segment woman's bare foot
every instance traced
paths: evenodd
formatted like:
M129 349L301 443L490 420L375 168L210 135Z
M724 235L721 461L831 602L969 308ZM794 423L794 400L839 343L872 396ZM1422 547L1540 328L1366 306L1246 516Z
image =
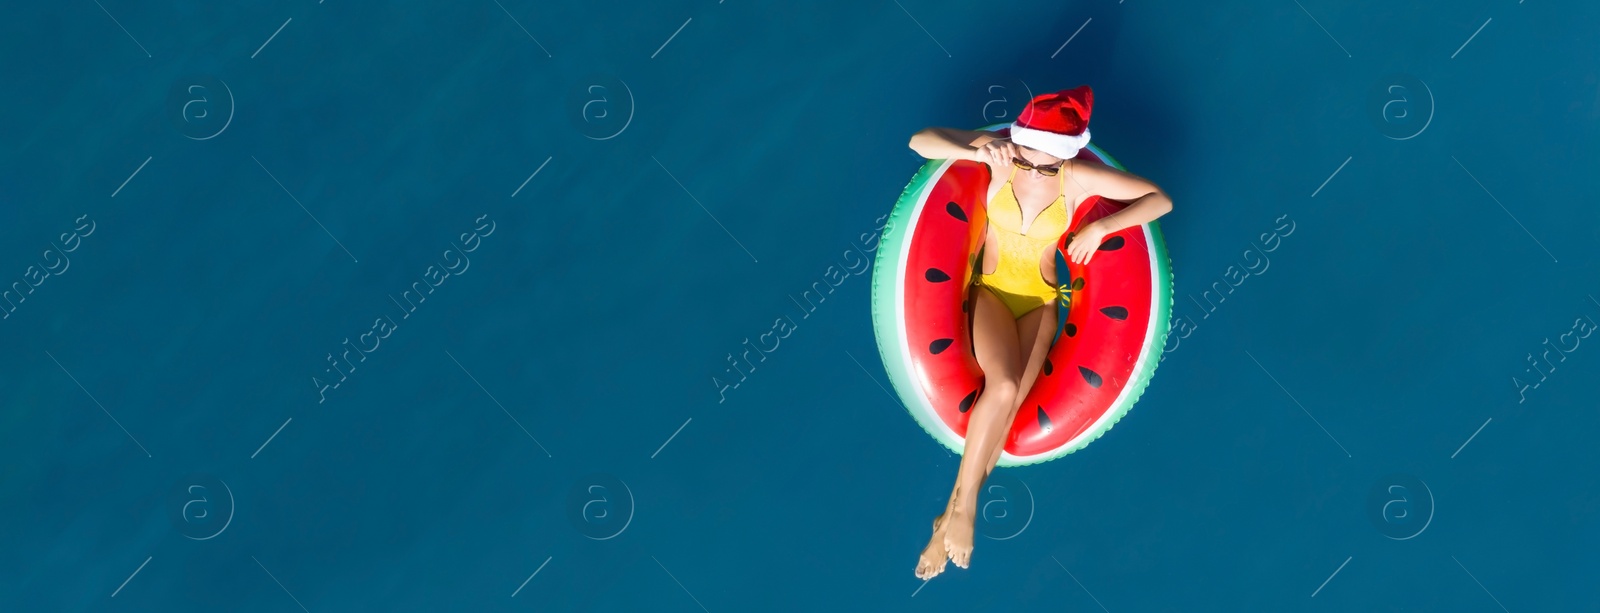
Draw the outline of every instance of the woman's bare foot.
M945 548L945 535L941 529L944 516L942 515L933 520L933 534L930 541L921 554L916 572L917 577L926 581L943 572L947 561L947 554Z
M942 526L944 534L944 547L951 561L961 568L965 569L969 567L971 553L973 548L974 528L974 514L967 512L957 511L951 513Z

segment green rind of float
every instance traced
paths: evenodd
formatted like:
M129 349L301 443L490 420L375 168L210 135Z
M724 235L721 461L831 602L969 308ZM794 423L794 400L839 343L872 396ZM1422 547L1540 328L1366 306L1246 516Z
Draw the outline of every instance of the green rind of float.
M1152 297L1152 302L1159 305L1153 325L1157 331L1140 351L1143 363L1130 381L1131 391L1118 403L1111 408L1112 417L1101 426L1080 437L1077 443L1042 455L1029 457L1024 461L1011 460L1003 453L996 466L1016 467L1037 464L1060 458L1088 446L1114 427L1140 399L1161 361L1161 354L1170 329L1170 316L1173 303L1173 278L1168 251L1158 223L1153 220L1145 224L1150 234L1150 250L1155 263L1156 285L1159 295ZM1126 168L1108 154L1091 143L1088 148L1115 167L1126 172Z
M893 208L881 234L875 255L871 299L876 341L882 363L898 398L917 423L934 439L959 454L964 443L939 422L936 414L918 394L920 388L913 379L909 364L903 358L900 347L905 344L902 327L896 316L896 309L905 280L898 265L902 250L908 247L910 220L918 201L931 186L929 181L948 161L935 159L927 161L908 183Z

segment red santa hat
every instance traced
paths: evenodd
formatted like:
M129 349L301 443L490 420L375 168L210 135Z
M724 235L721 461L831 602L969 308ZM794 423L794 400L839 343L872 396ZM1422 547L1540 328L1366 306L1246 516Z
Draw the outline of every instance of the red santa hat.
M1091 87L1085 85L1068 90L1039 95L1022 111L1010 129L1011 139L1015 144L1039 150L1057 158L1072 159L1091 140L1088 126L1093 98Z

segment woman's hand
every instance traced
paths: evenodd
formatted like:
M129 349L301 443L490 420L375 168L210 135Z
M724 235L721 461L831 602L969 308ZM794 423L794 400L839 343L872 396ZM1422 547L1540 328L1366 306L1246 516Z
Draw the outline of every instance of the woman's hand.
M1011 164L1014 157L1020 157L1020 149L1008 138L996 138L980 146L974 151L973 156L976 161L988 163L996 169L1005 167Z
M1067 246L1067 254L1070 261L1082 265L1086 265L1097 250L1108 233L1096 222L1090 222L1076 231Z

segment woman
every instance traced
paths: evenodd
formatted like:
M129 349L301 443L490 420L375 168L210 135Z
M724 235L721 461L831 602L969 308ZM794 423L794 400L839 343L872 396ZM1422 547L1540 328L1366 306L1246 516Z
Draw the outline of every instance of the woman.
M1057 326L1054 247L1081 203L1092 196L1131 203L1126 208L1075 229L1066 250L1072 262L1087 264L1107 234L1151 221L1172 210L1171 200L1159 187L1140 177L1090 161L1073 159L1089 140L1088 124L1093 92L1086 86L1035 97L1012 125L1008 139L989 132L933 127L918 132L910 139L909 147L924 158L972 160L986 164L996 181L991 181L981 270L974 276L972 336L977 360L986 382L969 416L963 453L955 483L944 513L934 520L934 532L918 563L916 574L925 581L944 571L946 559L965 569L969 566L979 490L997 462L1016 413L1038 375Z

